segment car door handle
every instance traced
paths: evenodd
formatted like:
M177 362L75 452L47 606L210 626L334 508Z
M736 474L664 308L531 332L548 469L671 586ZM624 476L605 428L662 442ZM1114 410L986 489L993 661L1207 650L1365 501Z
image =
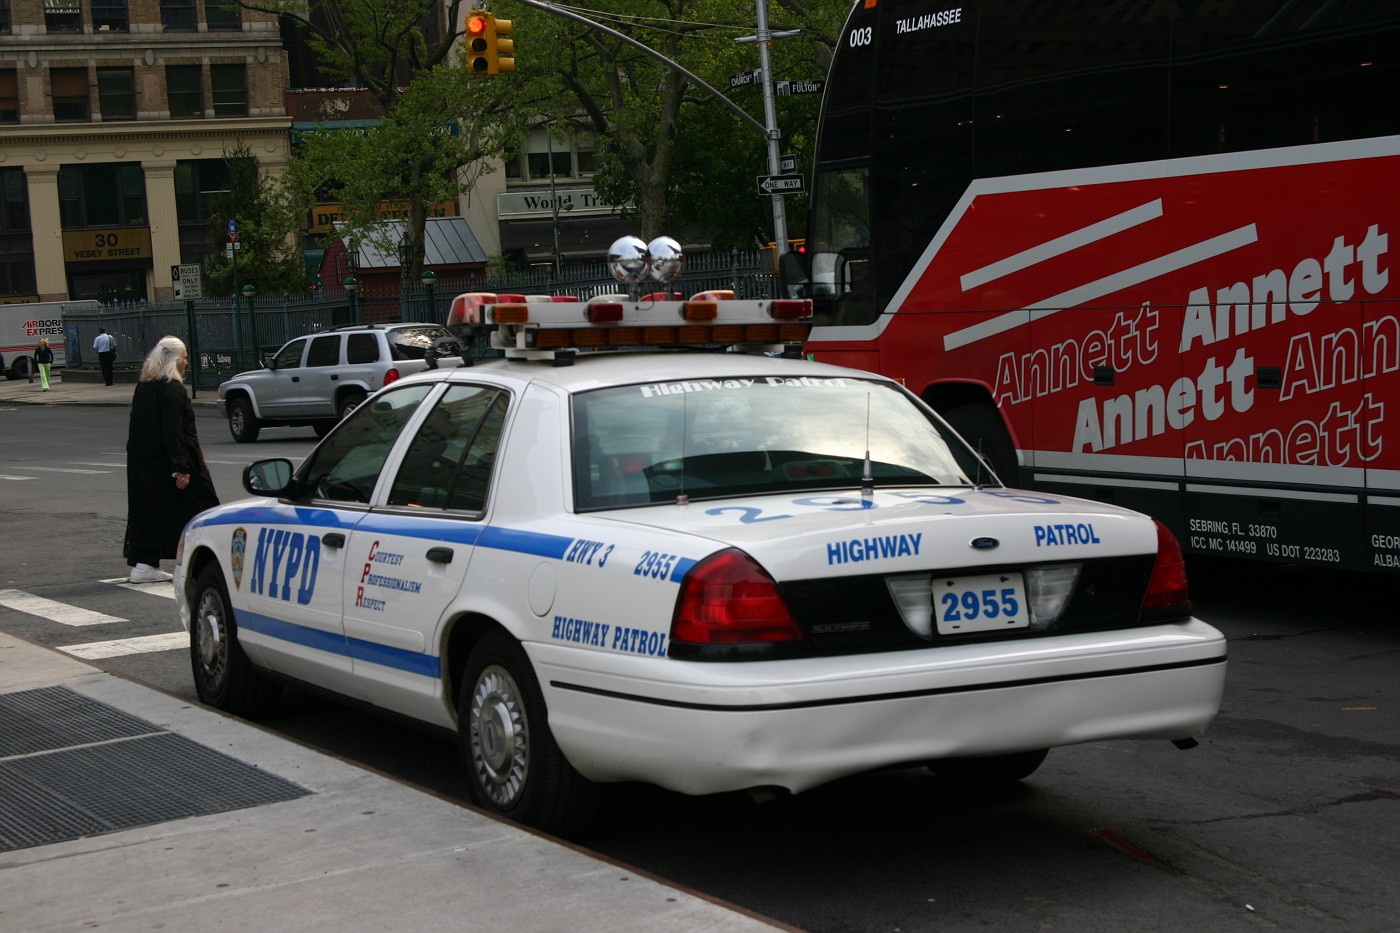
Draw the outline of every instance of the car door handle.
M427 559L432 562L446 564L451 563L453 556L453 549L439 546L431 548L426 553Z
M324 546L338 548L344 546L346 539L344 535L339 533L327 533L322 536L321 540Z

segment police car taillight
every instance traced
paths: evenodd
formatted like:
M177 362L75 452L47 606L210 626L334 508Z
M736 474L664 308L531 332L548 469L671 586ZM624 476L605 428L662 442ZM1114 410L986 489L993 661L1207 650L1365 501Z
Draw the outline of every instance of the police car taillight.
M1192 610L1183 553L1176 538L1168 528L1156 520L1158 551L1141 609L1142 621L1165 621L1191 616Z
M804 636L790 612L773 579L752 557L737 549L726 549L700 561L689 571L682 582L671 628L671 640L676 643L699 645L736 645L801 640Z

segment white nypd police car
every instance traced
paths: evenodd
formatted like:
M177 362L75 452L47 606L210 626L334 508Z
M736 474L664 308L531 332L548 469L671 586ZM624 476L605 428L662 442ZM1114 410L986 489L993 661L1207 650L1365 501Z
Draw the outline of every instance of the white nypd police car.
M811 306L804 301L597 301L586 303L484 302L481 316L506 358L412 375L370 397L295 468L286 460L259 461L244 474L252 498L205 511L186 528L175 579L181 619L189 631L197 693L206 703L248 716L268 712L285 680L313 685L456 734L473 798L486 809L557 832L585 824L605 782L644 781L692 795L748 789L799 791L860 771L919 764L945 776L1016 780L1035 770L1051 746L1130 737L1192 744L1218 711L1227 661L1223 635L1192 617L1180 551L1169 531L1146 516L1110 506L1004 488L949 427L894 381L771 353L804 337ZM698 343L711 351L589 352L602 347L676 347ZM760 344L767 355L731 351Z

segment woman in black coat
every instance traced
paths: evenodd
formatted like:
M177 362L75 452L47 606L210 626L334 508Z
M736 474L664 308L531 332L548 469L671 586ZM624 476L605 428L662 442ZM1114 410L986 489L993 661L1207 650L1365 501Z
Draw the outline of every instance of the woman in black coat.
M161 570L159 560L173 558L185 524L198 513L219 503L198 441L194 411L182 382L189 360L185 345L177 337L164 337L146 358L133 398L127 448L128 516L124 554L131 569L130 583L149 583L170 580L172 575Z

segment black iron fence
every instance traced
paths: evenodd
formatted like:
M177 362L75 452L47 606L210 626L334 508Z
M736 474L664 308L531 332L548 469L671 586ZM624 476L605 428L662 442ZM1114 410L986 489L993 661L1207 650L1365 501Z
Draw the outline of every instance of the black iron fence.
M257 367L262 359L292 338L348 323L410 320L445 323L453 298L462 292L568 295L584 299L625 290L600 263L567 266L556 276L552 270L481 278L442 275L430 284L416 283L405 288L367 289L298 295L216 297L190 301L134 302L113 303L98 310L65 312L68 367L96 368L97 360L92 345L99 328L105 328L116 340L118 369L138 368L151 348L164 336L172 335L184 340L192 355L187 380L197 388L212 388L233 374ZM732 290L738 298L772 297L774 286L772 277L761 272L759 252L735 252L728 255L708 254L690 258L682 279L668 287L685 295L714 290ZM642 290L665 290L655 284Z

